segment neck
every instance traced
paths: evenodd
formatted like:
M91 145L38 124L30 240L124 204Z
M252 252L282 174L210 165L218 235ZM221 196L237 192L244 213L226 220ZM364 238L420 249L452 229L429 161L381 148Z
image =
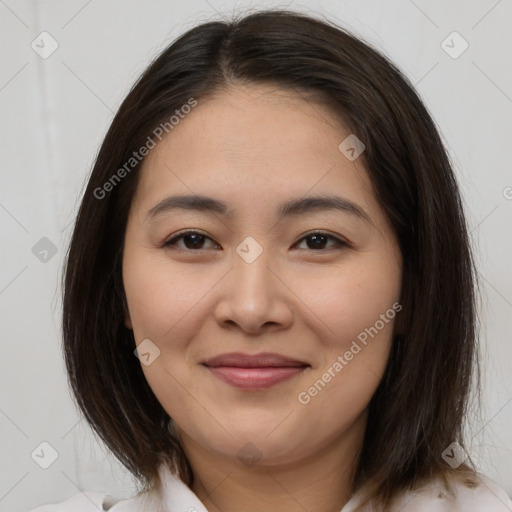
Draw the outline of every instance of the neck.
M266 464L263 459L251 467L247 467L238 460L210 450L198 444L182 431L182 443L194 475L192 490L210 512L266 512L270 510L279 510L283 512L304 512L304 510L321 510L327 512L339 512L350 498L355 471L363 441L366 419L365 412L345 431L337 438L326 444L310 456L285 465Z

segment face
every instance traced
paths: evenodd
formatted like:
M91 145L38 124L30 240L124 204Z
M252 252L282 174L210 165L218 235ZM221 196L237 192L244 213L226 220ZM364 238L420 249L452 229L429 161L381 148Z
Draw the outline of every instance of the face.
M128 307L125 325L133 330L136 343L142 347L141 367L153 392L187 439L213 453L235 459L252 443L262 463L271 465L297 461L309 457L341 438L364 414L383 374L389 356L394 319L399 309L402 259L395 236L377 202L361 158L349 158L337 147L351 133L323 106L289 92L261 86L238 87L199 103L147 156L128 219L123 260L123 278ZM165 199L175 196L202 195L224 204L217 208L197 208L173 205ZM250 361L228 357L206 364L212 358L234 353L250 356L271 352L276 357ZM338 199L338 208L307 200L312 197ZM283 216L280 205L292 203Z

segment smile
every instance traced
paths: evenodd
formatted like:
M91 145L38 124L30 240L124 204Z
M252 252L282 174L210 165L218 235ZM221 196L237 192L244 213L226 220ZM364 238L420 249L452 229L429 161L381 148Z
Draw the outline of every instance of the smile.
M234 352L217 355L201 363L216 377L224 382L236 387L249 390L266 389L291 378L302 372L311 365L306 362L286 355L266 352L257 354L251 354L239 352Z

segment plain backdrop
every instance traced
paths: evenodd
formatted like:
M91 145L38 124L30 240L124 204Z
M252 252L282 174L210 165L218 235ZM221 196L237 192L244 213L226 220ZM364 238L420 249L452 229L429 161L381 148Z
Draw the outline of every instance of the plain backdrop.
M278 6L319 14L352 31L387 54L412 81L437 123L452 158L464 198L482 286L481 321L484 380L483 411L468 418L470 453L480 469L512 494L512 274L511 269L512 181L510 152L512 143L512 2L508 0L451 1L401 0L306 1L285 3L214 0L149 0L65 0L28 1L0 0L0 94L1 122L0 219L1 237L0 272L1 342L0 403L0 511L23 511L44 503L62 500L82 490L106 491L118 497L127 497L135 490L133 478L99 444L77 412L68 391L61 352L61 309L60 276L63 260L83 186L101 142L116 109L148 61L176 37L198 23L266 7Z

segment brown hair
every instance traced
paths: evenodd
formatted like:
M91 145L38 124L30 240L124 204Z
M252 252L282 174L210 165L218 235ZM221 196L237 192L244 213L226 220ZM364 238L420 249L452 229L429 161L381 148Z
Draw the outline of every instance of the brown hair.
M442 460L442 452L455 440L463 447L462 431L473 370L478 370L476 350L475 272L461 200L449 159L433 120L407 78L385 56L349 32L326 21L290 11L270 10L252 13L229 22L208 22L191 29L166 48L146 69L122 103L101 146L80 206L67 257L64 278L63 327L65 357L69 379L77 404L92 427L119 460L144 484L146 490L159 487L157 466L164 461L190 486L193 476L178 439L167 430L169 417L151 390L134 353L134 333L123 325L126 303L121 272L125 227L141 166L139 162L101 196L97 193L149 138L156 128L192 97L197 101L236 84L267 83L323 98L365 145L364 161L380 205L394 228L403 256L402 311L396 322L390 358L385 374L370 403L367 427L353 488L371 482L374 504L385 504L400 491L426 479L472 469L464 465L455 471Z

